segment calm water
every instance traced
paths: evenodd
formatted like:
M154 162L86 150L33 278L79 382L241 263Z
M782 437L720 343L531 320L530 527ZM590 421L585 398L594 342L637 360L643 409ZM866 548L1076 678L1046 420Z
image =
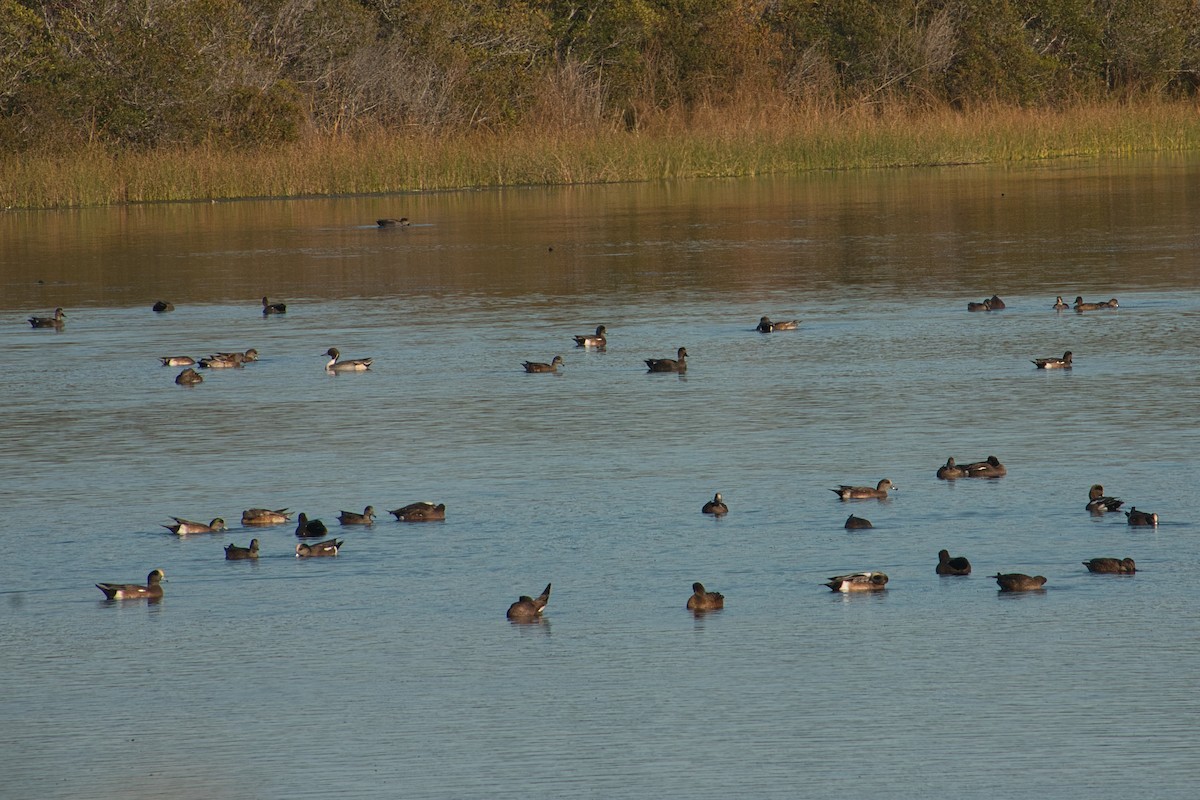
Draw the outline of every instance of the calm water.
M794 180L749 180L0 215L0 424L5 431L0 616L0 795L15 799L97 797L815 797L836 794L941 797L1191 797L1200 774L1200 602L1195 501L1200 447L1200 160L1194 159L820 175ZM242 530L236 520L248 506L287 507L324 519L347 544L338 559L296 560L292 527ZM178 388L156 357L253 347L263 359L243 370L209 371L197 388ZM400 524L384 513L372 530L337 527L338 510L389 509L423 498L448 504L445 523ZM93 582L141 580L155 566L169 576L162 603L105 603ZM1156 531L1083 511L1091 483L1163 518ZM996 454L1010 469L1004 480L941 482L933 474L949 455L968 462ZM836 596L821 585L830 575L884 569L890 588L876 596ZM509 602L555 584L543 624L515 627L503 618ZM828 488L888 477L900 487L888 501L840 502ZM1000 570L1047 575L1046 592L1005 597L988 576ZM228 533L177 538L161 527L172 516L230 521ZM695 579L726 595L726 610L696 618L683 608ZM686 377L646 374L642 362L682 347L691 353ZM1079 562L1097 556L1134 557L1136 577L1089 575ZM321 352L376 358L369 373L326 376ZM933 570L940 547L971 557L973 577L940 579ZM1050 309L1056 296L1120 300L1120 309L1082 314ZM802 319L800 330L761 336L752 329L761 315ZM225 562L223 545L261 539L259 562ZM23 320L64 306L64 331L32 331ZM607 351L574 349L571 337L608 325ZM1035 371L1029 359L1075 352L1072 372ZM519 363L565 355L561 375L524 375ZM965 304L998 293L1005 311L970 315ZM699 514L716 490L733 509L723 520ZM286 317L262 318L261 295L288 303ZM375 217L407 215L416 225L378 231ZM875 522L869 532L842 529L851 511ZM173 314L150 313L160 297L178 305Z

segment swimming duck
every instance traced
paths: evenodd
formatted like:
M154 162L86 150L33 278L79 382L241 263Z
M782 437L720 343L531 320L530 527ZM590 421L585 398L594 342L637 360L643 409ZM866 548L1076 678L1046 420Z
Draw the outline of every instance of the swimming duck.
M1085 303L1081 296L1077 296L1074 302L1073 307L1077 312L1081 312L1095 310L1099 310L1102 306L1098 303Z
M644 359L649 372L685 372L687 368L686 364L687 350L683 347L679 347L677 353L677 359Z
M1095 558L1082 562L1088 569L1091 573L1122 574L1134 574L1136 571L1136 566L1133 559L1127 557L1122 559L1110 558Z
M304 512L300 512L297 521L297 526L295 530L295 536L302 538L319 538L328 534L327 528L321 520L317 519L309 520Z
M381 228L392 227L404 227L409 226L410 222L407 217L403 217L399 218L381 218L376 221L377 226Z
M1142 526L1157 526L1159 520L1157 513L1151 513L1137 510L1136 506L1132 506L1130 511L1126 512L1127 520L1129 525Z
M1046 582L1046 578L1042 576L1031 576L1019 573L1001 574L997 573L994 577L1002 592L1032 591L1041 590Z
M870 572L862 572L835 576L825 583L832 591L841 592L876 591L884 589L888 581L888 576L882 572L872 571Z
M1109 300L1105 302L1101 302L1097 304L1102 308L1118 308L1119 306L1117 298L1114 297Z
M540 619L544 609L547 605L551 590L551 584L547 584L542 594L535 598L527 596L521 596L516 602L512 603L507 611L506 615L509 620L524 622L536 621Z
M327 540L313 544L301 542L297 543L296 548L296 557L314 557L337 556L344 543L344 540L334 539Z
M938 553L939 562L935 569L936 574L946 576L965 576L971 574L971 565L968 559L964 557L951 557L948 550L942 549Z
M196 364L196 360L189 356L170 356L166 357L159 357L160 360L163 366L192 366Z
M971 312L986 311L991 311L991 305L990 300L986 299L981 302L968 302L967 306L967 310Z
M1037 369L1071 369L1072 365L1073 355L1072 351L1066 351L1061 358L1041 358L1030 361L1035 364Z
M162 598L163 594L161 584L165 579L165 573L160 569L154 569L147 576L146 585L109 583L99 583L95 584L105 595L108 600L119 600L138 599L157 600Z
M606 346L606 325L599 325L596 330L594 335L578 335L573 337L577 347L593 347L602 348Z
M199 359L198 364L201 368L209 369L232 368L241 368L243 365L244 357L242 353L231 353L227 354L215 354L208 357Z
M1057 310L1061 310L1065 309L1070 308L1070 305L1064 301L1062 296L1057 296L1056 301L1053 307Z
M851 514L844 523L844 529L869 529L873 528L872 523L867 519Z
M245 351L237 352L220 352L212 355L210 358L217 359L230 360L235 359L243 363L250 362L258 360L258 351L254 348L250 348Z
M1005 476L1007 473L1006 469L998 460L995 456L990 456L984 461L978 462L974 462L963 467L967 472L967 477L978 478L996 478Z
M721 593L706 591L702 583L696 582L692 584L693 594L689 598L686 605L687 609L694 611L705 611L722 609L724 604L724 597Z
M225 546L225 560L234 560L257 559L259 556L259 539L253 538L250 542L248 547L244 548L231 543Z
M267 297L265 295L262 299L262 312L264 316L278 314L284 314L287 310L286 304L282 303L270 303Z
M154 303L152 310L157 313L165 313L174 311L175 309L174 305L170 302L159 300Z
M951 480L968 476L969 472L965 467L961 467L957 465L953 457L949 457L945 465L939 467L936 473L937 478L945 480Z
M395 516L398 521L408 521L412 522L425 521L440 521L445 519L446 508L445 504L434 504L430 502L421 501L409 504L389 512Z
M795 320L772 322L768 316L762 316L756 328L759 332L766 333L777 331L790 330L794 330L798 328L799 321Z
M522 365L527 373L550 373L557 372L558 367L564 365L564 361L562 355L556 355L550 363L522 361Z
M226 526L225 521L221 518L214 518L210 523L206 524L187 520L182 518L172 517L177 524L171 525L163 525L163 527L178 535L182 535L204 533L214 533L226 530Z
M705 503L702 508L702 513L720 516L728 513L729 510L727 504L724 502L722 494L717 492L712 500Z
M989 310L1002 310L1006 308L1006 305L1003 300L994 294L987 302L989 306Z
M369 370L373 362L373 358L339 360L340 356L340 352L336 347L331 347L323 355L328 356L330 359L325 368L328 372L361 371Z
M27 319L33 328L62 328L65 322L65 314L62 308L60 307L55 309L53 316L49 317L40 317L34 316Z
M191 367L186 367L180 374L176 376L175 381L176 385L194 385L203 382L203 378L196 370Z
M286 508L275 510L260 508L251 508L244 511L242 515L242 526L271 526L288 523L293 515Z
M888 478L879 481L875 488L860 486L842 485L831 490L843 500L854 499L869 499L873 498L886 499L888 495L888 490L897 488Z
M361 514L349 511L341 511L338 518L341 525L372 525L375 519L375 514L373 506L368 505Z
M1096 515L1117 510L1124 502L1114 497L1104 495L1103 485L1095 484L1089 489L1089 501L1085 508L1092 513Z

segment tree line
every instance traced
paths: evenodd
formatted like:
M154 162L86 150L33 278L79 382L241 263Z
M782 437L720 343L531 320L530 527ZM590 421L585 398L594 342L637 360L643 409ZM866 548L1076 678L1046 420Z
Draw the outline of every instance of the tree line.
M0 0L0 148L12 152L99 143L120 148L270 145L311 135L386 130L443 135L472 130L519 130L524 126L636 128L666 112L684 121L695 108L792 107L833 113L853 106L970 108L993 103L1043 107L1141 97L1193 97L1200 82L1200 7L1195 0L76 0Z

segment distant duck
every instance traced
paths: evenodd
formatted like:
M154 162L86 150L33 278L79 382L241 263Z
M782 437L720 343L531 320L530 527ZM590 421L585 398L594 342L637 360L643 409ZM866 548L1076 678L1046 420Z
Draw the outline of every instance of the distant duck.
M722 494L718 492L715 494L713 499L705 503L702 508L702 513L720 516L728 513L729 509L723 498Z
M1005 476L1007 471L1003 464L1001 464L995 456L990 456L984 461L971 463L962 468L967 469L967 477L978 478L996 478Z
M172 517L176 524L172 525L163 525L163 527L178 535L182 535L206 533L214 533L226 530L226 526L225 521L221 518L214 518L208 524L186 520L182 518Z
M964 467L958 466L953 457L949 457L945 465L939 467L936 473L937 478L945 480L952 480L969 476L968 470Z
M573 337L577 347L589 347L604 348L606 345L606 325L599 325L596 330L594 335L578 335Z
M1137 571L1134 559L1126 557L1122 559L1110 558L1095 558L1082 562L1091 573L1120 574L1133 574Z
M522 361L522 366L527 373L552 373L557 372L558 368L565 363L561 355L555 355L550 363Z
M259 539L253 538L250 542L248 547L244 548L231 543L225 546L225 560L236 560L257 559L259 556Z
M1032 360L1037 369L1072 369L1073 354L1072 351L1066 351L1061 358L1041 358Z
M96 587L102 591L108 600L126 600L135 599L158 600L163 597L163 590L161 584L165 579L165 573L160 569L154 569L148 574L146 585L109 583L96 583Z
M844 593L866 591L878 591L884 589L888 581L888 577L884 572L873 571L869 572L862 572L835 576L825 583L832 591Z
M259 354L255 348L250 348L245 351L237 352L222 352L214 354L209 358L224 359L236 359L243 363L257 361Z
M264 316L286 313L287 309L286 304L282 303L270 303L267 296L262 297L262 312Z
M285 508L274 510L262 508L250 508L242 512L242 526L273 526L287 523L291 520L292 512Z
M967 310L971 312L990 311L991 309L991 304L990 300L986 299L981 302L968 302L967 306Z
M548 583L541 595L535 598L527 596L522 596L508 608L506 615L509 620L521 622L532 622L540 619L548 602L552 585Z
M1042 576L1031 576L1019 573L1001 574L997 573L994 577L1002 592L1013 592L1042 590L1047 579Z
M185 385L190 386L203 382L203 378L193 367L186 367L180 374L176 376L175 381L176 385Z
M680 373L685 372L687 368L686 364L687 350L683 347L679 347L677 353L677 359L644 359L649 372L676 372Z
M1075 311L1080 312L1096 310L1107 306L1107 304L1091 303L1085 303L1081 296L1077 296L1073 305Z
M369 370L373 362L373 358L339 360L340 358L340 351L334 347L330 347L323 355L328 356L330 360L326 365L325 369L330 372L364 371Z
M189 356L168 356L159 358L163 366L192 366L196 364L196 360Z
M381 218L376 221L377 226L381 228L398 227L406 227L410 225L410 220L406 217L399 218Z
M1151 513L1137 510L1135 505L1126 514L1128 524L1136 526L1157 526L1159 519L1157 513Z
M334 539L331 539L314 544L310 544L303 542L296 543L296 557L314 557L337 556L344 543L344 540Z
M297 526L295 530L295 535L300 538L318 538L328 535L328 530L324 523L318 519L308 519L304 512L300 512L297 521Z
M33 328L50 328L61 329L64 325L66 316L63 309L60 307L55 309L52 317L40 317L34 316L27 319Z
M174 311L175 309L174 305L170 302L159 300L152 305L152 310L157 313L165 313Z
M1067 309L1071 307L1068 303L1065 302L1062 296L1057 296L1056 301L1053 307L1057 310L1062 310Z
M1116 511L1123 505L1123 501L1117 498L1105 495L1103 486L1099 484L1094 484L1089 491L1089 501L1085 507L1090 512L1097 515L1112 511Z
M951 557L948 550L942 549L938 553L939 562L935 569L936 574L946 576L968 576L971 572L971 565L968 559L964 557Z
M398 521L414 522L425 521L440 521L445 519L446 511L446 504L436 504L423 501L409 504L403 507L390 511Z
M1006 308L1006 305L1003 300L993 293L993 296L987 301L989 305L989 310L1002 310Z
M799 324L798 320L792 320L775 322L771 321L769 317L762 316L755 330L764 333L768 333L776 331L793 330L797 329Z
M1103 308L1118 308L1119 306L1117 298L1114 297L1107 301L1096 304Z
M376 516L373 506L368 505L361 514L349 511L341 511L338 518L341 525L345 526L350 525L364 525L368 526L373 525Z
M854 499L869 499L876 498L885 500L888 496L888 490L897 488L888 478L881 479L875 488L860 486L842 485L831 490L843 500Z
M243 365L244 357L242 353L231 353L227 354L215 354L208 357L199 359L198 364L201 368L210 369L235 368L241 368Z
M844 523L844 529L872 529L873 527L872 523L867 519L851 514Z
M721 593L706 591L704 585L698 581L692 584L693 593L689 598L686 605L687 609L694 611L706 611L722 609L724 605L724 597Z

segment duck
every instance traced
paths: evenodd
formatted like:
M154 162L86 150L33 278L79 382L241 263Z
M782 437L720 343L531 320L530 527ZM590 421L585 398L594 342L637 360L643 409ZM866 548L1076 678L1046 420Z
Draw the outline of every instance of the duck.
M292 512L285 508L274 510L262 508L251 508L243 511L241 521L243 526L272 526L286 523L291 520Z
M203 382L203 378L193 367L187 367L177 375L174 382L178 385L194 385Z
M729 510L727 505L724 501L721 492L716 492L712 500L705 503L702 508L702 513L719 516L727 514Z
M302 538L318 538L328 535L328 530L324 523L318 519L308 519L304 512L300 512L297 521L297 526L295 530L295 536Z
M1157 513L1153 513L1140 511L1135 506L1131 506L1130 511L1126 512L1127 520L1129 525L1140 526L1157 526L1159 519Z
M1097 303L1102 308L1118 308L1119 304L1117 298L1114 297L1109 299L1108 301Z
M992 310L990 300L986 299L981 302L968 302L967 306L967 310L971 312L988 311Z
M259 539L253 538L250 542L248 547L244 548L231 543L225 546L225 560L234 560L257 559L259 556Z
M506 615L509 620L521 622L530 622L540 620L544 610L548 603L552 585L548 583L541 595L535 598L523 595L508 608Z
M267 296L262 297L262 312L264 316L286 313L287 309L286 304L282 303L270 303Z
M867 519L850 514L844 524L844 528L849 530L858 529L872 529L873 527L872 523Z
M936 574L946 576L965 576L971 574L971 565L968 559L964 557L951 557L948 550L943 549L938 552L939 562L935 569Z
M1057 296L1055 304L1053 306L1054 309L1059 310L1070 308L1069 304L1065 302L1062 296Z
M550 363L536 362L531 362L527 361L521 363L526 373L556 373L559 367L565 364L563 357L560 355L555 355Z
M364 525L369 526L373 524L376 516L373 506L368 505L361 514L349 511L341 511L338 518L341 525L345 526L350 525Z
M222 352L214 354L209 358L224 359L233 359L235 358L244 363L247 362L257 361L259 353L255 348L251 348L240 352Z
M1006 305L1003 300L994 294L989 300L988 298L989 310L1002 310L1006 308Z
M939 467L936 473L937 478L945 480L952 480L968 476L970 472L964 467L958 466L953 457L949 457L945 465Z
M40 317L34 316L27 319L32 328L50 328L61 329L65 322L65 314L63 308L60 307L55 309L52 317Z
M178 535L182 535L204 533L214 533L226 530L226 522L221 518L214 518L207 524L191 521L182 518L172 517L176 524L172 525L163 525L163 527Z
M1133 559L1128 557L1121 559L1101 557L1082 562L1091 573L1120 574L1134 574L1136 570L1136 565Z
M769 317L762 316L756 328L759 332L766 333L777 331L790 330L798 329L799 321L794 319L792 320L775 322L771 321Z
M436 504L424 501L409 504L389 512L395 516L398 521L416 522L421 521L440 521L445 519L446 504Z
M1062 358L1042 358L1030 360L1035 364L1037 369L1071 369L1072 365L1073 355L1072 351L1065 351Z
M706 591L704 585L699 582L692 583L693 593L686 602L686 609L699 612L722 609L724 605L724 597L721 593Z
M163 366L193 366L197 363L195 359L189 356L168 356L159 358Z
M1123 501L1117 498L1105 495L1103 486L1099 484L1095 484L1089 490L1089 501L1085 507L1090 512L1097 515L1116 510L1123 504Z
M967 471L967 477L978 478L996 478L1005 476L1007 473L1006 468L998 460L995 456L989 456L986 460L969 464L964 467Z
M677 353L677 359L644 359L649 372L676 372L680 373L685 372L687 368L686 364L687 350L683 347L679 347Z
M399 218L381 218L376 221L377 226L381 228L396 227L406 227L410 225L410 220L406 217Z
M1102 307L1101 304L1095 303L1085 303L1081 296L1077 296L1074 302L1073 307L1077 312L1081 312L1094 310L1098 310Z
M165 573L160 569L154 569L148 574L145 585L109 583L105 582L95 584L95 586L103 592L108 600L126 600L135 599L158 600L163 597L163 590L161 584L165 579Z
M1012 573L1004 574L998 573L994 577L1002 592L1034 591L1042 590L1047 579L1042 576L1031 576L1020 573Z
M167 301L159 300L154 303L152 310L157 313L165 313L174 311L175 309L174 305Z
M331 372L361 371L370 370L374 358L340 360L340 351L335 347L330 347L323 355L328 356L330 360L326 365L325 370Z
M198 364L201 368L210 369L233 368L241 368L243 365L244 357L242 353L231 353L227 354L215 354L208 357L199 359Z
M876 498L885 500L888 496L888 490L897 488L889 479L885 478L880 480L875 488L860 486L842 485L831 490L843 500L854 499L869 499Z
M577 347L589 347L604 348L606 345L606 325L598 325L594 335L578 335L573 337Z
M301 542L296 543L296 557L314 557L337 556L345 541L334 538L313 544Z
M868 571L841 575L832 577L824 585L828 586L832 591L839 592L877 591L884 589L889 579L885 573L877 571Z

